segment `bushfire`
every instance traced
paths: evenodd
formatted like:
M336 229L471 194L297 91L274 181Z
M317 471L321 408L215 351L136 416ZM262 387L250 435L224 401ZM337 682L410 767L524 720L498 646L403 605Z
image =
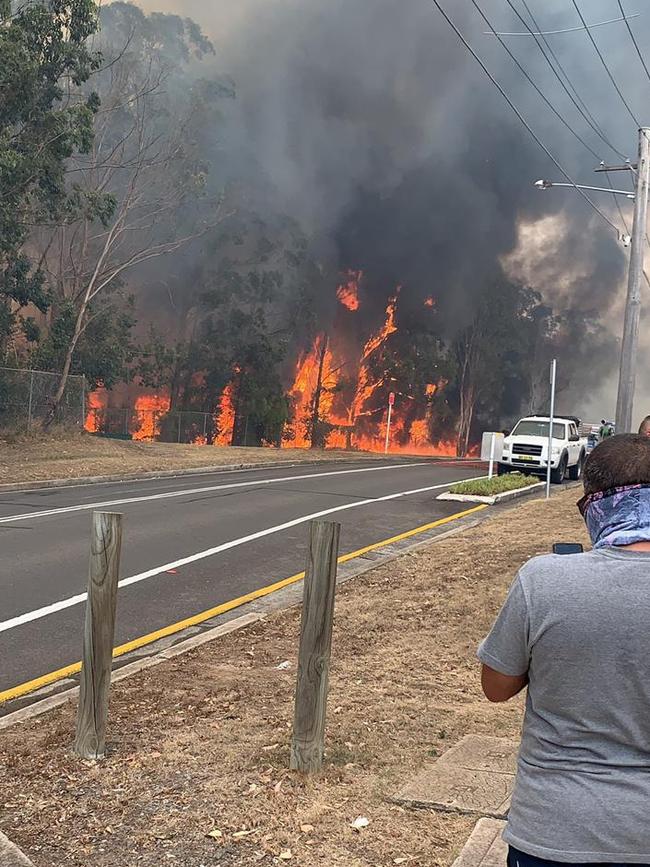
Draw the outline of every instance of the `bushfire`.
M292 412L279 444L288 447L324 447L385 451L389 395L393 393L392 421L388 439L390 453L454 456L456 452L456 443L436 440L432 398L447 384L442 381L428 384L424 395L417 396L401 392L400 383L391 380L388 373L382 373L382 352L397 329L396 318L401 288L388 300L382 325L367 337L360 350L351 349L349 335L361 307L360 286L363 276L362 271L348 271L336 292L340 310L330 331L317 334L312 346L297 359L293 379L288 389ZM115 431L115 420L108 426L107 419L117 419L117 429L122 424L124 434L137 440L176 439L173 418L179 415L170 411L170 397L166 394L139 393L131 404L133 410L112 407L109 392L101 390L89 395L86 429L93 432ZM219 408L214 417L194 420L190 426L179 417L177 427L179 441L201 444L229 445L233 443L236 421L235 394L236 369L233 381L225 387L217 402ZM434 307L435 301L432 296L424 301L425 307Z

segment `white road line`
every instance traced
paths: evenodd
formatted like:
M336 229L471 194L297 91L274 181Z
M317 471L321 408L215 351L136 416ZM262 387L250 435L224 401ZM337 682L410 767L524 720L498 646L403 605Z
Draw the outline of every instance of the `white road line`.
M265 485L332 476L426 466L426 461L408 464L388 465L298 475L252 481L233 483L145 495L138 497L118 499L114 500L69 506L35 512L23 513L11 516L0 517L0 524L11 523L63 514L118 506L130 504L206 493L223 490Z
M219 553L302 524L334 513L380 502L384 502L408 496L448 487L456 483L451 482L415 489L349 503L299 517L292 520L222 544L120 580L118 586L121 588L135 584L157 575L215 555ZM0 632L4 632L84 602L88 596L85 592L15 617L0 623Z

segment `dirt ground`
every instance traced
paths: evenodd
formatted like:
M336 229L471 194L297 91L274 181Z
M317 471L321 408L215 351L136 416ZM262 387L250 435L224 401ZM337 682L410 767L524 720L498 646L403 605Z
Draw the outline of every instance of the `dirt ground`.
M32 857L37 867L131 867L292 864L325 867L376 867L451 864L476 820L458 815L406 810L391 803L390 797L406 779L469 732L516 737L521 721L521 700L502 706L489 705L480 694L474 648L487 631L519 564L534 555L548 552L554 540L587 541L574 504L579 491L570 489L547 503L537 500L492 515L477 527L416 551L344 585L337 600L328 714L326 766L319 777L307 781L287 771L300 611L291 609L115 685L110 710L110 756L101 764L79 762L69 752L74 726L74 708L68 706L4 732L0 740L0 827ZM350 826L360 816L370 819L369 826L359 833Z
M0 439L0 484L53 479L62 479L194 468L276 462L281 461L294 462L344 458L353 459L360 457L358 452L240 447L239 448L111 440L87 434L64 432L46 437L40 436L18 438L10 442ZM363 457L374 457L367 453L362 453Z

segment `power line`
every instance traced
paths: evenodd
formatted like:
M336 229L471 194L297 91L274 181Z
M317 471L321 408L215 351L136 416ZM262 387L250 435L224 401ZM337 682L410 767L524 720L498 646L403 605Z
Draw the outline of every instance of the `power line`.
M445 11L438 0L431 0L465 47L471 54L492 83L499 91L515 114L537 144L546 154L560 172L590 206L594 211L598 213L605 222L619 235L619 229L598 207L586 193L580 189L572 178L530 126L514 103L501 85L489 70L483 61L465 38L462 33Z
M574 32L580 32L586 29L598 27L629 20L623 11L623 17L594 23L594 24L577 27L567 28L559 30L541 31L538 25L538 33L510 32L502 32L493 35L510 36L525 36L532 35L540 36L564 34ZM629 19L639 17L640 12L629 16Z
M638 55L639 59L648 78L650 81L650 72L641 51L628 20L626 17L625 23L629 34ZM622 0L617 0L620 9L623 15L625 15L624 9L622 4Z
M575 138L598 160L602 162L602 158L598 154L573 128L543 92L516 57L502 37L497 34L492 24L476 0L471 0L472 4L486 24L518 68L540 96L546 104Z
M628 112L639 129L642 126L632 110L609 68L584 18L576 0L572 0L572 3L577 12L582 23L586 29L587 34L611 82Z
M617 148L606 135L589 110L586 104L579 94L577 90L546 36L542 35L541 38L549 53L555 62L557 71L546 53L543 46L536 35L535 40L542 54L563 88L585 121L607 146L623 160L627 159L626 155ZM508 4L523 24L531 34L535 35L529 25L513 4L511 0L507 0ZM539 30L539 25L526 0L522 0L522 4L529 16L534 26ZM557 70L563 75L566 80L565 84Z

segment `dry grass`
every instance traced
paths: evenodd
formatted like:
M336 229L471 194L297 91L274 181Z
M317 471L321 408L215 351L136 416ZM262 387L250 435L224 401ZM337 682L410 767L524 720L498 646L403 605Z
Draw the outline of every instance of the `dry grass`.
M122 475L137 473L219 466L238 466L244 464L284 461L293 462L360 457L355 452L294 449L209 447L205 446L111 440L86 434L61 431L48 436L37 435L14 438L9 441L0 439L0 483L76 478L87 476ZM364 452L362 457L372 457Z
M75 710L69 706L4 733L0 747L1 827L43 867L135 867L281 864L280 853L292 853L286 862L317 867L370 867L450 864L472 828L472 818L398 808L388 798L412 773L469 732L517 736L522 705L491 706L480 696L474 652L479 639L486 633L518 565L560 539L585 541L571 491L555 497L550 505L536 500L497 514L474 529L415 552L347 584L337 599L325 770L318 778L306 782L287 771L299 612L288 611L115 685L110 712L111 755L100 765L80 762L69 754ZM370 827L358 834L349 825L358 815L370 818ZM283 660L292 660L290 671L276 669Z

